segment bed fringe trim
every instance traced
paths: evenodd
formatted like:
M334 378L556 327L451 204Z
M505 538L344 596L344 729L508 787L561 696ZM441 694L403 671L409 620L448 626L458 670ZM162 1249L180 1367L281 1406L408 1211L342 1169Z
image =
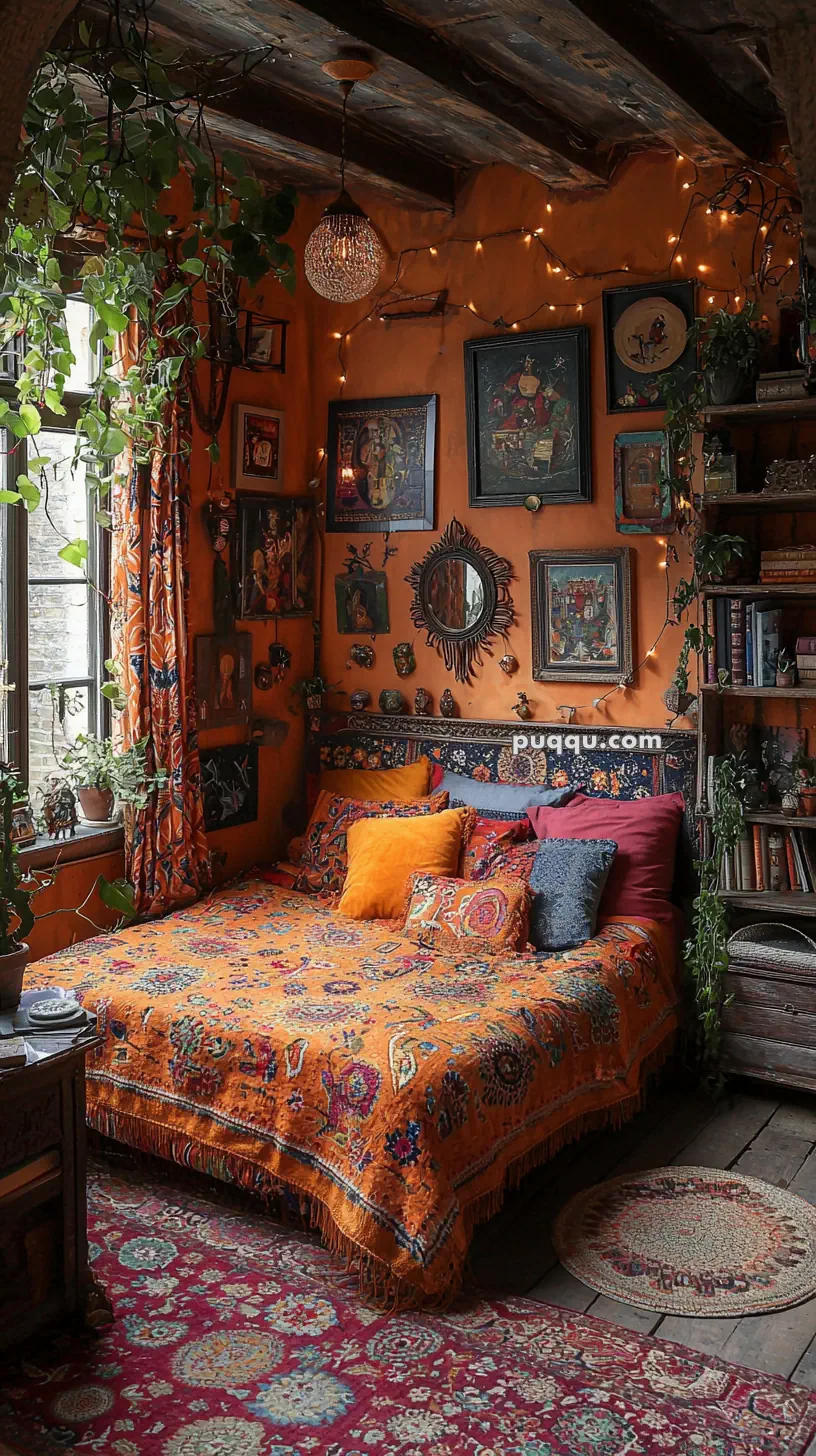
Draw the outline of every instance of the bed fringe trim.
M389 1312L409 1308L444 1309L456 1298L463 1284L464 1268L456 1269L444 1289L431 1293L391 1272L389 1264L343 1232L327 1206L314 1194L307 1194L239 1154L226 1153L188 1135L119 1110L89 1104L87 1111L88 1122L101 1136L252 1192L268 1204L278 1200L291 1209L294 1205L304 1222L316 1231L333 1256L344 1263L346 1272L357 1272L360 1297ZM507 1164L498 1185L464 1204L462 1211L468 1238L477 1224L489 1219L499 1211L507 1193L517 1188L528 1172L547 1161L569 1143L588 1133L607 1127L616 1130L638 1113L644 1102L648 1081L662 1069L674 1050L676 1038L674 1033L640 1063L641 1088L602 1109L579 1115Z

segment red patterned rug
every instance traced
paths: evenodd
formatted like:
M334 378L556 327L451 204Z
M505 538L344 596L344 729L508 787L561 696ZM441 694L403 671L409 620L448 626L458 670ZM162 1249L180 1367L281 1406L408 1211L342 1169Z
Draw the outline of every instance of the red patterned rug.
M525 1300L465 1300L447 1314L384 1314L362 1305L350 1280L337 1272L317 1242L260 1214L233 1211L192 1192L146 1181L142 1173L97 1174L90 1191L94 1267L114 1303L117 1322L103 1338L63 1338L31 1349L18 1367L4 1367L0 1398L0 1438L23 1456L41 1456L67 1449L110 1456L625 1456L801 1456L816 1431L816 1398L784 1382L577 1314Z

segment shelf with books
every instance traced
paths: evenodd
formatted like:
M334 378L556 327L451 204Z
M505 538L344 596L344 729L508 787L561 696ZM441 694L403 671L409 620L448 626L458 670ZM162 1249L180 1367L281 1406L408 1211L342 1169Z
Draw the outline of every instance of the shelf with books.
M737 584L707 585L702 588L701 597L755 597L796 596L816 598L816 581L810 582Z
M747 824L764 824L782 828L816 829L816 816L784 814L781 810L768 809L766 810L744 810L744 819ZM698 809L698 818L710 819L712 815L710 809Z
M816 491L779 492L761 491L756 492L738 491L730 495L716 496L695 495L695 503L700 510L722 509L728 511L742 509L756 511L773 510L787 512L796 512L800 510L816 510Z
M803 398L757 402L753 401L723 406L707 406L703 412L706 421L715 421L720 419L734 421L744 420L749 423L781 421L796 419L816 419L816 397L807 396Z
M721 686L717 684L705 683L700 685L700 691L707 695L753 698L803 699L816 698L816 685L799 685L788 687L745 685L729 685Z
M816 917L816 893L760 891L751 892L727 890L720 890L719 894L723 901L734 907L764 913L768 912L810 917Z

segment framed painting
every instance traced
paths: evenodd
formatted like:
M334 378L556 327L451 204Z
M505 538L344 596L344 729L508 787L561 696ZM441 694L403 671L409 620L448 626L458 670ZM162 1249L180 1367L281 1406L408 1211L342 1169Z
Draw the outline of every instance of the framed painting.
M608 413L666 408L661 379L671 372L691 375L696 365L696 346L691 331L695 314L695 286L693 280L630 286L603 291L603 309Z
M251 405L235 404L233 419L234 483L236 488L259 486L282 485L283 479L284 412Z
M616 529L622 533L661 533L671 529L672 506L669 476L668 442L664 431L627 433L616 436L614 448Z
M589 502L591 498L590 435L589 330L584 326L473 340L465 342L465 368L469 492L470 506L521 506L530 495L538 496L542 504Z
M249 311L246 315L243 354L243 367L255 370L286 373L286 340L288 324L287 320L265 316Z
M252 743L201 750L200 756L202 789L204 802L205 829L209 832L255 821L258 817L258 744Z
M236 564L236 615L239 620L256 621L274 618L313 615L315 606L315 554L313 498L244 493L237 497L238 529L238 550L234 553Z
M343 635L362 634L387 634L390 630L387 591L387 578L384 570L358 569L351 573L339 574L335 577L335 592L337 627L338 632Z
M250 721L252 696L252 638L250 633L240 633L228 636L202 635L195 638L195 677L199 728L210 728L246 724Z
M533 639L533 677L539 681L612 682L628 677L632 669L632 631L631 626L630 547L591 550L538 550L530 552Z
M400 398L336 401L329 404L329 424L327 478L327 530L331 532L381 532L434 529L434 482L436 430L436 395L425 395Z

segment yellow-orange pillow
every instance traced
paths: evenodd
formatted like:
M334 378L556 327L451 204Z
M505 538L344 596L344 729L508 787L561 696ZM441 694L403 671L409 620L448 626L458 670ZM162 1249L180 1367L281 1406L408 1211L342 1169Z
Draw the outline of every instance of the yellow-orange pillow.
M423 797L430 792L431 764L429 759L423 756L413 763L399 768L380 770L346 769L327 770L319 775L319 791L327 790L333 793L364 801L410 800Z
M350 826L347 836L348 871L338 910L350 917L361 920L402 917L405 912L406 891L409 877L417 871L449 876L456 874L463 836L474 811L461 808L417 818L374 818L361 820Z

